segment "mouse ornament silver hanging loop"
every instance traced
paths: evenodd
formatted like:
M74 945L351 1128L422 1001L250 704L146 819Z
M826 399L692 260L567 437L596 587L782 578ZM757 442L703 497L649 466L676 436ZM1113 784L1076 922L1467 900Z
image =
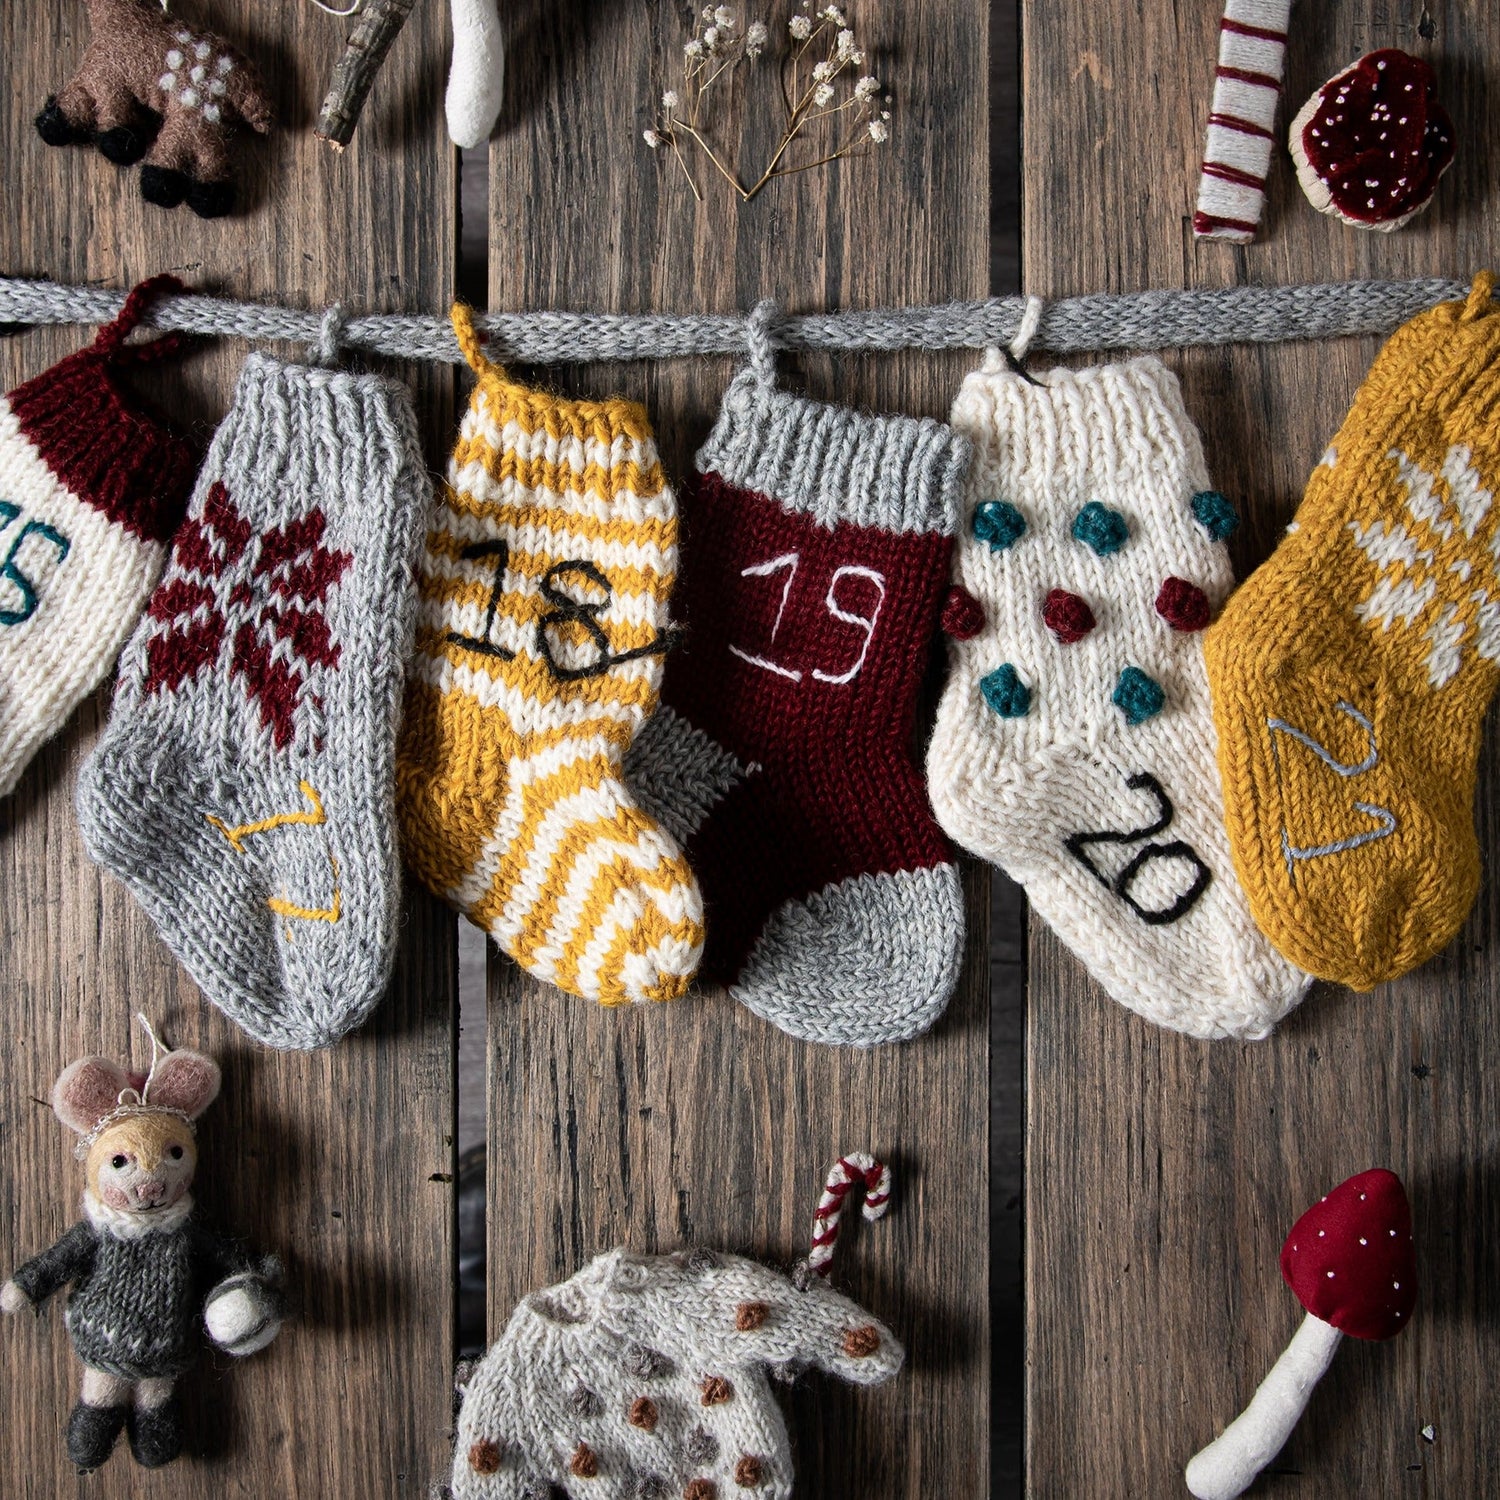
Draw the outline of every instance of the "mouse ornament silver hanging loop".
M56 1116L79 1136L77 1154L86 1164L81 1218L55 1245L24 1263L0 1288L0 1310L40 1309L50 1296L70 1284L65 1325L83 1367L80 1396L66 1426L67 1455L81 1472L97 1468L108 1458L122 1429L127 1429L133 1456L144 1467L158 1467L178 1456L184 1434L175 1384L197 1358L201 1327L217 1347L237 1357L261 1350L275 1337L284 1315L281 1266L275 1256L254 1260L242 1245L208 1228L197 1215L190 1190L198 1160L195 1123L220 1092L220 1070L213 1060L194 1051L165 1049L141 1016L152 1043L151 1070L142 1076L101 1057L84 1058L63 1070L50 1097Z

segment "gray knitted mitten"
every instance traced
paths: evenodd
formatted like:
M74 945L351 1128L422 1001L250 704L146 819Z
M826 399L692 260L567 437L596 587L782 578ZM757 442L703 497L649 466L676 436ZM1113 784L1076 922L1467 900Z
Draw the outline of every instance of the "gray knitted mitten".
M552 1483L577 1500L750 1500L785 1500L794 1488L788 1433L767 1379L768 1371L786 1378L814 1365L860 1385L884 1384L900 1370L904 1352L889 1331L815 1277L804 1291L786 1277L743 1258L701 1251L643 1258L618 1249L600 1256L569 1280L523 1301L468 1383L460 1416L452 1483L454 1500L544 1500Z
M400 876L393 803L394 747L415 607L412 562L431 496L407 389L387 379L295 365L254 354L245 363L232 408L215 437L165 575L123 656L111 720L80 778L76 806L91 857L125 882L204 993L252 1036L272 1046L306 1048L327 1045L363 1020L388 985L396 945Z

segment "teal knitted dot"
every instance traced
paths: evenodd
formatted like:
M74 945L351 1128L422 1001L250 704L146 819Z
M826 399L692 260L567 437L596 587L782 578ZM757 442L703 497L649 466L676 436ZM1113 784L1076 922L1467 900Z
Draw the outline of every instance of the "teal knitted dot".
M1159 713L1165 704L1165 690L1153 679L1136 666L1126 666L1121 673L1111 700L1124 712L1128 724L1135 726Z
M1194 494L1191 504L1194 514L1198 521L1215 541L1224 541L1239 527L1240 519L1234 505L1222 494L1216 491L1205 491Z
M1101 557L1111 556L1124 546L1129 534L1128 524L1122 514L1103 505L1097 501L1090 501L1075 517L1071 530L1073 538L1085 544Z
M1031 691L1020 678L1014 666L1006 662L980 680L980 690L988 706L1002 718L1016 718L1025 716L1030 709Z
M1003 500L982 502L976 509L973 520L973 531L976 538L988 544L992 552L1001 552L1012 546L1026 530L1026 519L1015 506Z

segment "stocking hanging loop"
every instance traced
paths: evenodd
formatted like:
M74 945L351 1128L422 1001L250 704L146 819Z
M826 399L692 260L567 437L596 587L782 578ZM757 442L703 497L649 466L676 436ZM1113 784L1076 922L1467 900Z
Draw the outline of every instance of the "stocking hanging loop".
M503 372L483 354L483 335L477 326L473 309L460 302L455 302L449 312L455 336L464 358L476 375L481 376Z
M179 353L184 341L179 333L169 333L147 344L125 347L123 342L139 324L154 303L165 295L186 295L191 290L173 274L162 274L143 281L133 288L116 318L101 328L93 344L94 351L113 363L142 363Z
M782 320L781 310L774 299L761 299L746 319L746 334L750 366L760 384L768 386L774 385L776 353L778 342L776 327Z
M335 303L327 308L321 320L317 339L309 348L309 358L315 364L330 368L337 365L349 317L341 303Z

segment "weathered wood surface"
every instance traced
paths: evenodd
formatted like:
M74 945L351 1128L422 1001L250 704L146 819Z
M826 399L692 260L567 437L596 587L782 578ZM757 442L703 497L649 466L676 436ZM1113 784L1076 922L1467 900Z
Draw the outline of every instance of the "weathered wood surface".
M795 1043L718 993L648 1010L603 1012L522 979L508 962L491 957L489 1310L494 1334L526 1291L569 1275L595 1253L622 1242L644 1252L702 1243L786 1264L805 1251L822 1174L839 1152L863 1147L887 1156L897 1173L897 1212L840 1246L837 1279L896 1329L910 1351L908 1369L887 1389L861 1392L811 1377L787 1401L798 1448L798 1494L819 1500L926 1494L988 1493L987 1005L985 877L969 871L969 958L959 992L934 1032L913 1044L862 1054ZM526 5L517 11L506 110L491 150L490 307L727 310L773 294L792 310L982 295L987 287L986 4L958 0L902 8L855 0L850 8L897 100L892 144L866 159L779 182L744 207L708 172L699 206L675 164L649 153L639 140L661 90L675 82L688 7L659 0L607 7ZM718 360L692 365L556 371L546 376L567 392L622 390L652 411L669 473L684 474L733 367ZM785 379L821 398L877 408L944 415L965 361L918 357L805 361ZM745 116L740 160L748 170L774 145L775 84L764 67ZM791 8L778 4L769 19L783 26Z
M1275 1268L1282 1237L1295 1215L1350 1172L1385 1163L1403 1174L1413 1197L1423 1289L1414 1328L1389 1347L1347 1341L1301 1424L1256 1495L1490 1494L1500 1415L1490 1393L1500 1354L1496 1073L1500 898L1492 875L1462 936L1437 962L1366 997L1318 989L1272 1040L1248 1046L1197 1043L1152 1028L1109 1002L1052 936L1033 924L1029 1021L1027 1221L1029 1488L1036 1496L1160 1497L1182 1492L1181 1465L1240 1409L1295 1327L1301 1312ZM1219 0L1109 8L1088 0L1028 0L1024 12L1023 287L1042 296L1149 287L1297 282L1354 276L1465 275L1500 256L1496 214L1500 96L1487 84L1500 17L1496 0L1431 7L1439 32L1431 45L1418 36L1419 3L1346 0L1294 8L1284 119L1331 73L1376 46L1398 46L1433 60L1459 135L1459 155L1427 215L1394 236L1356 232L1317 214L1303 199L1284 149L1277 152L1261 240L1247 248L1193 243L1190 226L1216 49ZM1200 351L1175 357L1189 408L1204 429L1211 471L1249 517L1235 546L1241 577L1270 550L1380 341ZM1482 759L1477 828L1492 867L1500 851L1493 742Z
M0 1328L0 1493L17 1496L368 1496L421 1495L448 1462L454 1273L452 1161L452 919L425 895L410 898L405 946L393 992L367 1027L326 1055L281 1055L252 1046L201 999L124 889L89 863L75 829L72 786L109 700L102 693L36 761L0 814L0 992L5 998L7 1044L0 1051L0 1260L6 1269L52 1242L75 1217L82 1172L45 1100L59 1069L83 1053L146 1058L134 1011L143 1009L173 1042L207 1049L224 1064L225 1091L204 1122L199 1198L221 1224L285 1255L301 1313L270 1350L242 1363L210 1355L186 1384L190 1450L177 1464L147 1479L124 1445L95 1477L76 1481L60 1437L78 1380L56 1300L42 1322L17 1317ZM44 147L30 124L45 95L59 87L88 35L82 3L0 8L6 211L0 218L0 270L121 286L164 268L224 293L317 307L339 297L360 308L418 311L440 306L453 285L455 160L442 126L445 9L424 4L392 52L352 148L340 158L311 136L312 116L343 42L342 26L311 7L261 1L231 10L184 3L181 14L219 27L261 61L286 129L245 151L246 214L211 224L141 204L134 170L120 171L89 150ZM226 343L153 380L154 391L205 438L226 406L244 346ZM21 335L0 344L0 374L8 388L78 345L87 329ZM437 465L448 437L454 381L447 369L409 372Z

